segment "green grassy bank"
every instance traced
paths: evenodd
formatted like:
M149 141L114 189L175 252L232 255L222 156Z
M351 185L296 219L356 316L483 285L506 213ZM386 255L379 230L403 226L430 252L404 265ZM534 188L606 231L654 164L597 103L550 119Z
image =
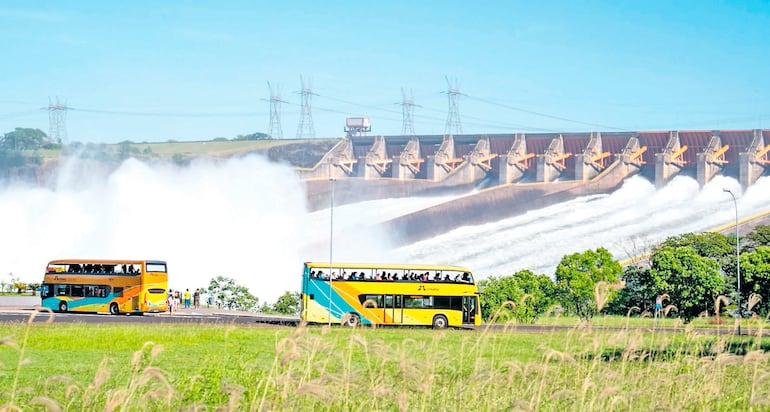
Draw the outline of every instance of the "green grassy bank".
M379 328L375 329L238 327L218 325L139 325L31 324L0 324L0 403L6 410L129 410L380 410L423 411L448 410L767 410L770 406L770 358L764 349L770 342L753 336L701 335L687 330L677 333L661 333L633 327L611 331L583 326L547 333L481 330L471 331Z

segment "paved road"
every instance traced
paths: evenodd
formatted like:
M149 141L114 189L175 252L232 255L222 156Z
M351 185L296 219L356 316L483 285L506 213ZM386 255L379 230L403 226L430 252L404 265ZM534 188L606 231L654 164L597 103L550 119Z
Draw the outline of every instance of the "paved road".
M31 321L37 323L51 322L56 323L135 323L143 324L178 323L234 324L249 325L296 325L300 319L295 317L259 314L248 312L232 311L215 308L183 309L177 310L173 314L165 313L138 315L117 315L85 313L55 313L39 310L40 300L39 296L1 296L0 301L0 322L26 322Z

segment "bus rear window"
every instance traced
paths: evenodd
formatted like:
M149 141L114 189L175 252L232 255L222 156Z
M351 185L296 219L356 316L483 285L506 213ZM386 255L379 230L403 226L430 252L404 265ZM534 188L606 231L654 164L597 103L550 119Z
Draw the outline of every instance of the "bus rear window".
M149 261L146 265L146 271L149 272L163 272L163 273L167 272L166 265L167 264L161 263L149 263Z
M149 293L154 294L165 294L165 289L159 288L152 288L148 290Z

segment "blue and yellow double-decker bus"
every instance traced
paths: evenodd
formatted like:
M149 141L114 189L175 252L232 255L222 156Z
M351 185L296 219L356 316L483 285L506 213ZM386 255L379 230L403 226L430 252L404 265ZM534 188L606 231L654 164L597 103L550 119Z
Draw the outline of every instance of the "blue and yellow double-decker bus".
M402 325L431 326L437 329L449 327L474 327L480 325L479 296L473 275L469 269L456 266L399 264L382 264L306 262L303 268L302 282L301 319L309 323L329 323L354 325Z
M163 312L167 310L168 275L166 262L157 260L106 260L62 259L52 261L48 263L41 288L42 306L58 312L107 312L113 314L141 314L149 312Z

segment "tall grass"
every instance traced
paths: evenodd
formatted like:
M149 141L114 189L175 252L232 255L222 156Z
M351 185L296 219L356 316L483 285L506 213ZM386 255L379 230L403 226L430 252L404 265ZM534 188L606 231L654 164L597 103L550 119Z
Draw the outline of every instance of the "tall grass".
M523 333L511 325L507 330L437 331L422 329L297 327L284 328L207 325L63 325L30 323L0 324L3 336L0 348L0 410L257 410L363 410L427 411L446 410L762 410L770 408L770 360L765 350L769 342L761 337L765 325L758 325L753 336L699 334L690 325L675 333L662 333L654 329L629 327L610 331L582 323L569 329L542 333Z

